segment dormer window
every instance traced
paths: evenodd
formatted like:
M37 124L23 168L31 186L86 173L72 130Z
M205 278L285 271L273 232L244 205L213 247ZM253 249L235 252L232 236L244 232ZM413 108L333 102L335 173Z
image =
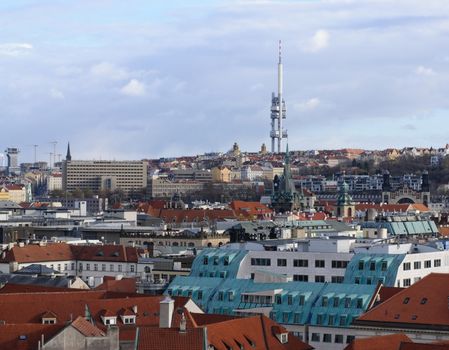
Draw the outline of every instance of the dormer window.
M102 322L103 320L104 325L113 325L117 324L117 317L115 316L111 317L102 317Z
M121 316L123 324L135 324L136 322L136 316L134 315L130 316Z
M42 324L56 324L57 319L55 314L49 310L42 315Z

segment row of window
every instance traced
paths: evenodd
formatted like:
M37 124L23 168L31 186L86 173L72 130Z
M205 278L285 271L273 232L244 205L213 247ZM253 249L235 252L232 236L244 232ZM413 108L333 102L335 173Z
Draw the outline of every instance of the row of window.
M265 258L251 258L251 265L256 266L271 266L271 259ZM343 260L332 260L331 264L332 268L344 269L347 268L349 261ZM293 266L296 267L305 267L305 268L309 267L309 260L305 259L293 259ZM315 268L325 268L326 265L325 260L315 260ZM277 267L287 267L287 259L281 258L277 260Z
M411 262L407 262L403 263L403 269L404 271L411 270ZM432 266L432 261L430 260L425 260L424 263L424 268L431 268ZM413 264L414 269L421 269L422 263L421 265L421 261L415 261ZM440 267L441 265L441 259L434 259L433 266L436 267Z
M332 343L332 334L324 333L321 338L321 333L312 333L311 336L311 341L314 342L319 342ZM340 334L335 334L334 337L334 343L342 344L344 341L344 335ZM346 342L347 344L351 343L354 339L356 337L349 335L347 336L346 337Z
M86 263L83 267L83 263L79 263L79 267L78 267L80 272L83 271L84 266L86 271L90 271L91 269L91 264L90 263ZM99 271L99 264L95 263L96 264L92 264L93 266L93 271ZM101 271L107 271L107 264L101 264ZM115 268L113 263L109 265L109 270L110 272L114 272ZM135 272L135 267L132 263L130 266L130 272ZM118 272L122 272L122 265L120 264L118 265L117 266L117 270ZM72 264L72 268L74 266L73 262Z
M220 261L220 257L219 256L207 257L209 256L204 256L203 259L203 265L209 265L209 263L212 265L219 265ZM228 256L224 256L222 260L223 265L228 266L230 261L229 257Z
M371 271L375 271L376 269L376 262L374 261L369 262L369 264L364 264L366 263L362 260L358 262L358 268L359 270L363 270L365 269L365 265L367 265L367 269L369 266L369 270ZM380 263L380 267L381 271L386 271L388 267L388 265L387 261L381 261Z

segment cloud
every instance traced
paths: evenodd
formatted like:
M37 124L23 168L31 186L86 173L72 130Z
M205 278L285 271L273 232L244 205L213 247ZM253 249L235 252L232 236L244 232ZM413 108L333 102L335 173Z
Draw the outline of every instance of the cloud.
M144 84L140 82L136 79L131 79L126 85L121 88L121 93L125 95L132 96L141 96L145 95L145 93L146 89Z
M418 66L416 70L416 74L426 76L431 76L435 75L435 73L433 69L426 67L422 66Z
M95 65L91 67L91 70L90 70L93 75L98 77L103 78L114 80L124 80L128 78L129 74L125 69L108 62L102 62L100 63Z
M64 99L65 97L62 91L58 90L59 89L52 88L50 91L50 96L55 99Z
M317 52L326 48L329 44L330 35L328 31L322 29L315 32L315 33L304 48L305 51L312 52Z
M26 54L31 50L34 49L32 45L28 43L3 43L5 44L0 44L0 55L11 56L18 56Z
M316 97L308 100L294 105L294 108L299 111L308 111L315 110L321 103L321 101L317 98Z

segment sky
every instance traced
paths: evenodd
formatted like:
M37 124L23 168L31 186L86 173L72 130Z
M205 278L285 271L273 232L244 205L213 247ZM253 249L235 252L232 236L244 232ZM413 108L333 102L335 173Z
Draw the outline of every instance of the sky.
M442 147L449 141L449 0L306 0L302 1L246 0L2 0L0 6L0 120L3 127L0 147L20 147L20 161L33 161L35 144L38 160L48 161L56 140L57 153L64 155L69 141L73 159L138 159L200 154L213 151L227 152L236 141L244 151L258 151L263 142L269 147L271 93L277 89L278 40L282 40L284 71L284 93L287 109L287 118L284 124L289 134L289 148L296 150L352 148L380 149L405 146Z

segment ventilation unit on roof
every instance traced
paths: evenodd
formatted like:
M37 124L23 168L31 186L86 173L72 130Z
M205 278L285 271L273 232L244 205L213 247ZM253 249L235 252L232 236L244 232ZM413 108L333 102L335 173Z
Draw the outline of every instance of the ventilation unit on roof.
M118 257L119 257L120 253L119 255L119 252L115 251L117 252L113 252L111 255L111 256Z
M103 251L98 251L96 255L97 256L104 256L104 255Z

